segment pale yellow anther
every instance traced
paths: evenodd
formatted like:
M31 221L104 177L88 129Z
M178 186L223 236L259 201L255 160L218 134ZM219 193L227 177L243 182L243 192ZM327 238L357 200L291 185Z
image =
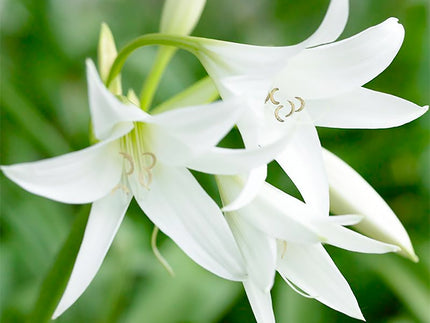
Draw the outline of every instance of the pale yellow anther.
M287 243L284 239L283 243L283 247L281 255L281 259L283 259L285 255L287 247Z
M270 100L272 104L277 105L280 103L280 102L275 99L274 98L274 93L280 90L278 89L280 88L273 88L268 94L265 100L265 104L266 103Z
M279 115L279 111L284 107L283 105L279 105L274 111L275 118L280 122L284 122L284 121Z
M126 172L126 175L131 175L134 171L134 163L133 159L130 154L123 152L118 153L123 156L129 163L130 167L130 170Z
M299 100L301 105L300 105L299 109L296 110L296 112L299 112L303 110L305 106L305 102L303 98L299 97L294 97L298 100Z
M146 152L141 155L143 156L149 156L151 158L151 162L150 165L145 167L145 168L149 170L153 168L156 164L157 160L156 155L150 152Z
M127 186L126 186L122 184L118 184L112 189L112 193L114 193L119 189L123 190L124 193L129 194L130 192L130 191Z

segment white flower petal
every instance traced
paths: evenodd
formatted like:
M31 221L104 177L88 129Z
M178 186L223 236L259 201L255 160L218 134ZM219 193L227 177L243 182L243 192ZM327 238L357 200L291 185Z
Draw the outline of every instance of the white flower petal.
M7 177L29 192L54 200L65 203L78 204L83 204L92 202L106 195L119 181L121 176L123 159L119 153L119 141L114 137L108 140L82 150L56 157L34 162L24 163L0 167ZM124 131L130 131L126 127Z
M230 100L217 102L212 104L189 107L165 112L155 115L151 120L152 144L155 154L159 152L163 162L176 165L182 164L182 162L190 157L179 156L175 150L165 148L173 146L170 141L175 141L175 145L184 146L184 150L192 155L197 155L208 150L219 142L232 128L244 109L243 100L238 98Z
M371 237L382 241L400 246L402 249L400 253L410 258L414 261L418 260L413 248L409 237L405 229L397 217L380 195L352 168L335 155L324 149L323 154L325 165L327 171L330 188L331 209L335 214L352 213L364 216L363 220L355 226L361 232Z
M265 165L254 169L246 175L244 175L245 179L243 181L244 185L242 189L238 195L222 208L222 212L227 212L237 210L243 207L252 201L256 197L265 181L267 174L267 166Z
M246 90L247 79L249 81L248 85L254 88L256 84L265 91L267 91L274 74L278 72L279 68L286 65L288 59L295 55L303 49L304 45L277 47L256 46L209 39L200 39L200 44L204 49L197 54L201 62L215 83L222 97L226 98L237 94L238 88L230 77L237 77L241 84L240 88L245 89L247 94L253 95L252 90ZM247 76L242 79L241 76ZM260 99L264 100L264 96Z
M103 140L110 136L115 126L119 123L130 123L134 121L148 121L152 117L137 107L130 104L128 105L121 103L113 94L108 91L102 82L92 61L89 58L86 62L87 68L87 75L89 103L93 128L96 138Z
M301 120L299 119L295 131L283 153L276 158L276 160L297 187L306 203L317 210L319 214L328 215L329 208L328 183L322 158L322 150L316 129L309 119L310 118L302 110Z
M244 220L240 211L226 214L226 219L231 229L246 263L248 276L246 280L250 280L260 289L268 292L272 288L276 271L277 247L275 239L270 237L266 234Z
M354 90L332 98L317 100L311 100L307 101L306 108L317 126L340 128L383 128L394 127L402 125L418 118L428 110L428 106L421 107L411 102L395 96L363 88L354 89Z
M314 243L319 241L319 237L314 228L307 220L309 216L310 209L302 202L277 189L269 184L265 183L256 198L247 205L237 211L243 219L247 221L260 230L272 237L284 240L295 241L302 243ZM221 197L224 203L228 203L236 197L243 187L243 183L239 177L235 176L216 176Z
M156 226L167 235L196 262L206 269L224 278L234 280L242 280L245 276L245 265L237 245L225 219L219 208L201 187L189 171L184 168L176 168L157 163L153 170L153 179L149 191L140 185L135 176L129 178L131 187L137 201L141 208Z
M254 315L256 319L257 323L275 323L275 319L272 306L272 302L271 298L270 291L265 291L260 288L251 280L247 280L243 282L243 283L247 296L252 308Z
M214 147L195 158L186 163L186 167L207 173L215 174L232 175L242 173L262 165L266 165L282 152L288 142L288 138L281 138L275 142L257 148L239 149L233 149L217 147Z
M318 231L322 236L326 237L325 243L327 243L337 247L351 251L366 253L373 253L378 254L383 253L400 251L400 248L394 245L385 243L369 238L354 231L346 228L338 224L328 222L318 225Z
M393 60L401 46L404 36L403 26L393 17L382 23L366 30L350 38L334 43L305 50L288 61L288 65L279 75L278 79L274 84L283 91L286 96L292 97L299 96L306 100L327 98L347 92L368 82L381 73Z
M352 317L359 319L364 320L357 302L347 282L322 246L320 244L314 245L300 245L288 243L286 248L281 244L278 245L278 271L289 280L308 294L314 296L318 301L334 309Z
M78 254L68 283L64 293L53 315L53 319L59 316L65 311L78 299L88 286L95 276L102 263L105 256L121 223L132 197L130 192L126 193L122 188L118 188L112 193L93 203L81 246Z
M336 40L342 33L346 25L348 17L349 8L349 4L348 0L331 0L329 7L323 21L319 27L314 33L314 34L305 41L306 45L310 47L332 42Z

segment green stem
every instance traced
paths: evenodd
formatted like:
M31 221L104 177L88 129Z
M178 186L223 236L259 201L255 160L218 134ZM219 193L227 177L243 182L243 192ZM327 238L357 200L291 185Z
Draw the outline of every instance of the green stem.
M155 45L161 45L177 47L188 51L195 54L201 49L197 40L192 37L177 36L173 35L161 34L147 34L136 39L131 42L127 45L119 52L117 57L112 65L109 75L106 82L106 87L108 87L113 80L120 72L125 62L129 55L139 48L144 46Z
M177 48L172 47L168 47L162 46L159 50L157 54L155 62L143 86L140 97L140 107L145 111L147 111L151 105L154 95L159 84L165 69L168 64L173 56Z
M88 207L83 207L75 219L69 234L57 256L53 265L43 281L37 301L28 319L28 322L37 322L41 323L50 321L53 314L66 287L72 271L80 246L84 233L89 214Z
M218 91L214 83L210 77L206 76L200 80L176 95L166 101L155 107L152 111L153 114L164 112L175 108L195 105L206 104L210 103L216 100L219 96Z

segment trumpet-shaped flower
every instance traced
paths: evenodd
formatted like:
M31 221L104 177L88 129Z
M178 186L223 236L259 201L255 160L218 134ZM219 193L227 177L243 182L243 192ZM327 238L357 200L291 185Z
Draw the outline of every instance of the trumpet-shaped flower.
M271 303L270 290L273 284L274 276L276 270L292 288L303 295L314 298L332 308L355 318L363 319L359 306L348 284L320 243L322 242L352 251L368 253L382 253L398 251L399 247L371 239L344 227L346 225L352 225L360 221L362 217L355 215L332 216L322 213L315 213L313 208L266 183L265 183L254 200L239 210L226 213L226 217L243 255L249 273L243 284L257 321L266 323L275 321ZM217 176L218 184L223 202L228 203L236 197L242 189L243 183L239 177ZM296 286L304 292L299 291Z
M290 139L290 143L276 160L293 181L308 204L327 213L329 209L328 184L324 169L320 144L315 126L343 128L384 128L398 126L416 119L428 110L428 106L422 107L395 96L366 89L362 86L380 74L393 60L401 46L404 36L404 29L395 18L391 18L354 36L340 41L334 42L342 32L346 23L348 14L348 0L332 0L322 24L312 36L298 45L281 47L267 47L239 44L207 39L199 39L200 47L197 54L210 75L214 80L223 98L227 98L238 95L245 95L250 101L247 113L239 120L238 125L246 146L251 147L270 141L284 129L293 126L294 132ZM258 191L259 183L263 184L266 174L266 167L252 171L242 195L226 209L231 210L236 209L252 199Z
M120 102L102 83L92 62L87 60L87 74L89 90L89 99L94 135L100 141L91 147L47 160L0 167L6 176L28 191L64 203L93 203L82 243L66 290L53 316L58 316L76 301L88 286L98 270L110 246L133 196L141 208L156 226L173 240L195 261L203 267L224 278L240 281L245 276L244 264L231 232L218 206L204 191L186 167L192 164L193 169L213 173L232 174L267 163L284 144L280 142L254 150L234 150L215 147L218 142L232 127L242 111L237 100L228 101L202 106L188 107L152 116L133 105ZM222 157L223 163L216 162Z

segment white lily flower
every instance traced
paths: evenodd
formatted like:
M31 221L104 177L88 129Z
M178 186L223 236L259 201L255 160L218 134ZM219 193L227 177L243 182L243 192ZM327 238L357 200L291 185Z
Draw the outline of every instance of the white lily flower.
M239 128L246 146L250 147L270 141L275 136L282 135L282 129L295 126L294 134L289 138L291 143L276 160L296 185L306 202L317 209L329 211L328 185L321 154L321 148L315 126L346 128L384 128L398 126L416 119L428 110L428 106L421 107L398 97L366 89L362 86L380 74L393 60L401 46L404 36L404 29L395 18L390 18L382 23L344 40L334 42L343 31L348 15L348 0L332 0L323 23L312 37L297 45L282 47L267 47L246 45L206 39L199 40L201 48L197 54L210 75L214 79L223 99L238 95L245 95L253 102L248 105L248 111L238 123ZM251 173L242 195L225 210L237 209L251 200L266 177L266 168L262 167Z
M323 149L324 162L326 167L330 189L330 209L334 214L350 213L362 215L364 219L354 226L360 231L369 236L382 241L397 245L402 249L398 252L416 262L418 258L414 251L411 241L405 229L395 214L388 205L376 191L353 169L347 164L335 155L327 150Z
M90 108L95 137L102 141L86 149L46 160L0 167L6 176L28 191L64 203L93 203L83 240L66 290L54 314L55 319L77 300L95 276L110 246L133 196L141 208L156 226L174 241L198 264L221 277L233 280L244 279L245 272L242 258L229 227L216 203L207 195L186 167L211 173L232 174L267 163L284 144L280 142L254 150L239 149L235 150L214 147L232 127L242 111L236 99L202 106L188 107L151 116L132 104L123 104L103 85L91 60L87 60L87 71ZM217 164L218 154L230 161Z
M382 253L399 251L399 247L371 239L346 228L343 226L357 224L363 217L354 215L332 216L315 212L313 208L266 183L265 183L254 200L240 210L226 213L226 218L232 230L247 265L248 275L243 284L258 323L275 322L271 303L270 290L273 284L274 277L276 270L294 290L305 296L314 298L336 310L359 319L364 319L354 296L347 282L322 246L322 242L355 252L372 253ZM240 193L244 182L239 177L217 176L218 185L223 202L228 203ZM299 291L296 286L304 292Z

